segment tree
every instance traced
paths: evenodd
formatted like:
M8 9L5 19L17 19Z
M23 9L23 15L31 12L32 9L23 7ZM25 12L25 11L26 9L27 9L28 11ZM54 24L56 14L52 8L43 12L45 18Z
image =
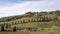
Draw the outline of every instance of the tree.
M59 20L57 16L56 18L55 16L54 21L58 21Z
M16 30L16 25L13 29L14 33Z
M31 31L33 29L30 27L27 29Z
M4 31L4 26L2 24L1 28L1 31Z
M45 20L45 15L42 19L43 23Z
M49 21L48 17L45 17L47 22Z

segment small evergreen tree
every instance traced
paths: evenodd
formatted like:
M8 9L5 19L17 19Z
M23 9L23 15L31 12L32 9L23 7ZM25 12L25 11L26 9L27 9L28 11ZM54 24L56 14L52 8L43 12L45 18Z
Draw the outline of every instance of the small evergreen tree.
M2 24L1 28L1 31L4 31L4 26Z
M16 25L13 29L14 33L16 30Z
M32 31L31 30L33 29L29 27L28 30Z

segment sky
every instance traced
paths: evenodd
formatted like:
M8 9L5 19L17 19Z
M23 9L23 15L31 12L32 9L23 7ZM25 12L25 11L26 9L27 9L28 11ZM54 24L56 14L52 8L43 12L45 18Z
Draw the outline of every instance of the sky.
M0 18L3 17L11 16L15 15L19 15L23 14L27 12L34 12L47 11L60 10L60 0L0 0Z

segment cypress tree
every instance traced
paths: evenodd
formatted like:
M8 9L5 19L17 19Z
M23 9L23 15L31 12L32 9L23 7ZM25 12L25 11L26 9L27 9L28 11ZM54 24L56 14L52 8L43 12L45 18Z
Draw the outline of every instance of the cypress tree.
M13 29L14 33L16 30L16 25Z
M4 26L1 26L1 31L4 31Z

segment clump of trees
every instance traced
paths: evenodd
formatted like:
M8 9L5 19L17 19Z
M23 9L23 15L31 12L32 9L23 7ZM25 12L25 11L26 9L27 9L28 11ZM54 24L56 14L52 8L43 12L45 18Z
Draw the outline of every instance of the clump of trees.
M5 23L3 24L1 24L0 29L1 32L6 31L11 31L15 32L17 29L17 27L15 25L12 29L11 26L9 24Z

